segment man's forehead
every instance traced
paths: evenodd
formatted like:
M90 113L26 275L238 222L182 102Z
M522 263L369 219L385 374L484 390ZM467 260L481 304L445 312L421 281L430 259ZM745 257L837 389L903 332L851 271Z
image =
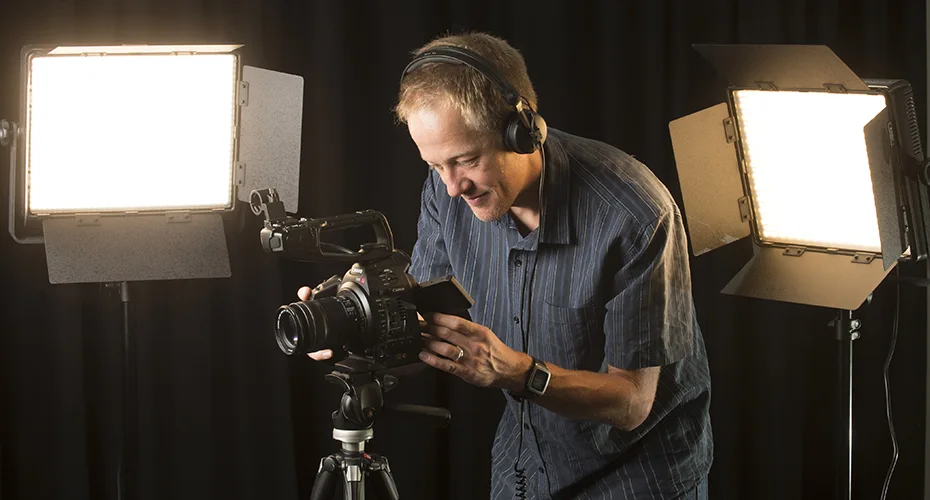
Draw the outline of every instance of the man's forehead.
M408 129L420 152L421 156L425 161L434 163L445 162L467 154L473 154L486 146L489 141L485 134L480 134L467 127L459 112L452 110L443 110L425 109L414 113L408 119Z

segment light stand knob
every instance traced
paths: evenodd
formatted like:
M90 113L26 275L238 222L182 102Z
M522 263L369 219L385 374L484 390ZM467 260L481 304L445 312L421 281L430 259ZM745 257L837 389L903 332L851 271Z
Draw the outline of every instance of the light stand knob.
M930 187L930 159L925 159L919 166L918 173L918 180L926 186Z
M12 140L13 132L13 128L10 122L3 118L0 122L0 146L5 147L9 146Z

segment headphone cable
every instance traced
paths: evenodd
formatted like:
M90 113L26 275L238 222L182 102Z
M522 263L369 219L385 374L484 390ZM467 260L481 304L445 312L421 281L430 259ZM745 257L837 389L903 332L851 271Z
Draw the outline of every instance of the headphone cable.
M537 236L537 253L534 258L529 281L524 283L524 289L521 299L526 300L527 320L531 321L532 297L533 284L539 255L540 239L542 235L542 220L544 213L544 189L546 173L546 157L544 145L540 144L539 149L542 159L539 186L539 205L540 211L539 232ZM520 400L520 417L519 426L520 434L518 452L513 468L516 477L515 496L516 500L522 500L526 498L528 488L525 468L518 467L522 456L526 415L525 411L527 403L525 400ZM523 343L523 349L525 353L529 353L528 344L529 339L528 332L528 322L522 329L521 336ZM530 293L527 294L527 287Z

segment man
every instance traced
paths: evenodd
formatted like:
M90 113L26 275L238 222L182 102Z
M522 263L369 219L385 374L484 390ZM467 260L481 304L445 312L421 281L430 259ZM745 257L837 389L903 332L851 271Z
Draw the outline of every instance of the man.
M509 500L524 491L527 498L624 499L706 498L706 477L713 459L709 412L709 373L703 341L693 309L686 239L680 213L668 191L643 164L611 146L548 128L536 117L537 101L521 55L504 41L483 33L439 38L415 53L444 52L448 55L409 65L402 80L396 114L407 127L430 171L423 187L417 240L410 272L419 282L451 273L474 298L473 322L442 314L428 314L425 348L420 357L424 363L476 385L503 389L508 400L493 445L491 497ZM523 128L535 142L525 151L508 133ZM507 84L522 97L516 101L507 96ZM494 67L506 85L495 83ZM479 71L482 62L493 69ZM330 353L311 355L320 360Z

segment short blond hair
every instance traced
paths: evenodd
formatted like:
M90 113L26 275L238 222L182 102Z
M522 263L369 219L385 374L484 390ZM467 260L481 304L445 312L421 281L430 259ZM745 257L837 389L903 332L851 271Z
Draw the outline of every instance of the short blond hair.
M401 82L397 104L394 111L399 121L405 124L411 114L444 101L453 106L461 113L467 127L476 132L489 134L501 143L504 120L515 110L508 105L497 86L482 74L466 65L442 63L426 63L404 77ZM484 33L473 32L463 34L443 36L432 41L413 52L414 56L441 45L448 45L467 49L476 53L492 65L515 90L526 99L534 110L538 110L538 101L527 71L525 62L520 52L503 39Z

